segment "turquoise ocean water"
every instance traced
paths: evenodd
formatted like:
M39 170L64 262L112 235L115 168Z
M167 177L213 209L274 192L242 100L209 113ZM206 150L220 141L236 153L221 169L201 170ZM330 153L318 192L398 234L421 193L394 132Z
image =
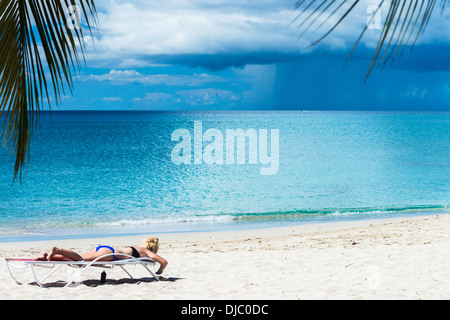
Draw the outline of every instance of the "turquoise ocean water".
M39 129L32 136L30 166L24 173L21 183L12 183L13 162L7 150L0 150L0 242L130 234L244 229L282 226L296 224L450 213L450 113L332 112L55 112L43 115ZM225 133L227 129L279 129L279 170L277 175L263 177L260 173L261 165L175 165L171 157L172 148L178 143L171 140L172 133L180 127L194 132L194 121L201 121L204 131L213 128Z

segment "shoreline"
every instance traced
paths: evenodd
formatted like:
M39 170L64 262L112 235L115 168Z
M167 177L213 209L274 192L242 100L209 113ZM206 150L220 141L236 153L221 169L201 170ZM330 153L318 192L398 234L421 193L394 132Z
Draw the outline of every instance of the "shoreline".
M336 230L344 230L348 228L371 226L378 224L383 224L403 220L410 220L421 219L429 217L450 215L450 213L436 214L433 213L416 216L407 216L387 218L335 221L316 222L275 227L258 227L246 229L213 230L197 231L179 231L156 233L144 233L104 236L77 235L72 237L39 240L38 238L27 240L0 242L0 249L22 250L29 248L47 248L52 246L56 243L69 245L73 243L80 245L88 245L91 243L107 243L112 241L120 243L124 245L128 243L140 243L141 239L151 235L164 239L169 242L185 239L192 241L219 240L232 240L241 237L252 237L261 235L268 236L280 236L290 232L301 233L324 232Z
M195 230L187 228L167 228L167 230L151 233L163 237L178 234L184 235L210 233L225 233L230 232L235 233L271 229L283 229L293 227L303 229L314 228L315 225L320 226L327 225L331 226L336 225L360 223L368 223L380 221L410 218L418 218L439 215L445 215L450 214L449 208L446 206L440 211L428 212L424 211L413 214L401 213L395 216L385 214L378 217L343 218L342 220L325 220L289 222L283 223L282 221L279 226L274 226L268 222L263 222L252 224L248 227L237 223L233 226L225 225L224 226L208 227L202 224ZM79 231L80 233L67 234L63 233L63 229L59 228L55 234L41 234L37 233L21 234L11 234L8 236L0 237L0 246L9 244L20 243L24 243L57 242L65 240L70 241L97 239L124 238L129 237L144 237L150 233L143 232L144 228L137 232L132 232L132 228L127 225L128 232L117 232L116 228L99 228L93 232L85 232ZM69 229L65 231L73 231L75 230ZM274 223L277 223L275 219Z
M48 291L31 284L17 286L9 276L4 265L0 269L0 299L43 299L91 299L130 299L207 300L224 299L239 300L354 299L449 299L450 295L447 280L450 276L450 255L446 249L450 244L450 214L404 218L335 222L253 230L165 234L157 235L161 243L159 254L170 262L161 282L146 281L142 277L139 282L124 282L124 273L119 270L106 271L111 282L106 285L98 285L99 270L88 271L77 288L63 289L57 285L57 280L63 280L65 273L54 279ZM31 258L54 246L60 246L80 252L105 243L112 246L139 245L145 236L138 236L30 242L0 243L0 258ZM139 278L139 269L133 270Z

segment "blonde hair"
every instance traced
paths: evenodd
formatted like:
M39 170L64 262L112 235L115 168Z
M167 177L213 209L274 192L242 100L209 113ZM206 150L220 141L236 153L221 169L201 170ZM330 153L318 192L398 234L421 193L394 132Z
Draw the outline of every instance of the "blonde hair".
M143 246L144 247L156 254L158 252L159 246L159 240L158 238L150 237L144 241Z

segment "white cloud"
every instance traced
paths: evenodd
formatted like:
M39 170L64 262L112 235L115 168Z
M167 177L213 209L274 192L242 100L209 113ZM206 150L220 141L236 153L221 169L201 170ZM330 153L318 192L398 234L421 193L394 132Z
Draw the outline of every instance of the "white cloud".
M97 5L100 9L99 18L101 29L101 36L96 42L95 47L88 44L90 48L88 58L102 60L117 59L129 66L151 55L204 54L265 51L284 51L296 52L300 49L296 39L298 35L294 25L288 25L293 16L292 7L295 1L291 0L286 1L270 0L256 2L231 0L210 2L201 0L187 1L168 0L164 1L116 1L112 0L107 3L101 2Z
M242 101L242 97L234 92L227 90L212 88L204 88L198 89L180 90L173 94L158 92L146 93L144 97L137 97L133 99L134 102L139 103L158 103L159 106L166 105L170 105L174 106L179 105L185 105L192 108L199 107L205 107L222 104L231 107Z
M427 95L428 91L426 88L420 88L416 85L412 83L409 83L404 92L400 94L403 97L413 98L420 99L418 98L422 99Z
M172 0L159 1L151 0L98 0L99 16L101 35L94 46L88 41L88 59L95 59L98 66L114 68L136 68L150 66L154 63L161 63L155 60L155 55L180 55L239 54L265 52L272 53L295 54L309 51L308 45L322 35L336 22L337 17L324 23L323 27L316 32L313 26L304 37L298 39L302 31L297 28L301 21L309 15L311 11L306 12L300 19L292 23L297 14L293 9L296 0L262 0L258 1L242 0L192 0L188 1ZM316 48L331 50L350 50L369 18L368 8L380 0L361 0L354 10L337 29ZM419 40L419 43L450 42L450 33L442 31L450 28L449 16L450 10L449 5L443 15L436 9L427 31ZM381 30L367 30L361 44L373 48L377 43ZM386 16L388 8L386 4L382 9L382 17ZM308 22L302 27L308 27Z
M102 100L107 101L114 102L118 101L122 101L123 99L119 97L105 97L103 98L102 99Z
M183 98L176 100L179 102L183 102L192 107L198 106L202 106L213 105L224 103L229 106L232 106L242 98L233 92L228 90L215 89L211 88L205 89L183 90L176 93Z
M253 2L249 1L215 1L213 6L205 0L187 1L167 0L162 2L158 1L112 1L105 8L108 12L99 15L103 36L100 43L104 49L122 53L165 54L208 53L225 52L236 49L243 50L257 50L289 46L295 48L295 37L292 31L296 28L289 28L289 18L292 14L290 10L294 1L285 1L281 7L278 0Z
M109 81L113 84L118 85L122 85L132 83L138 83L146 85L154 85L183 86L197 86L212 83L218 83L227 81L224 78L203 73L202 74L186 75L151 74L146 75L134 70L117 70L113 69L109 73L101 75L95 75L81 76L80 81L87 81L91 80L98 81Z
M147 100L149 101L156 102L169 101L173 99L173 96L174 95L161 92L156 92L152 93L146 93L146 96L143 98L135 98L132 100L137 101L143 101Z

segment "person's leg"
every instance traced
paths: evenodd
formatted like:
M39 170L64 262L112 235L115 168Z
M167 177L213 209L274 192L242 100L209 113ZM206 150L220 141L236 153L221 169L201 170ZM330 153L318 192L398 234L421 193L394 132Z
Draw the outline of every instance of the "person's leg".
M59 248L53 247L49 256L48 255L48 260L51 261L82 261L83 259L79 254L73 251Z

